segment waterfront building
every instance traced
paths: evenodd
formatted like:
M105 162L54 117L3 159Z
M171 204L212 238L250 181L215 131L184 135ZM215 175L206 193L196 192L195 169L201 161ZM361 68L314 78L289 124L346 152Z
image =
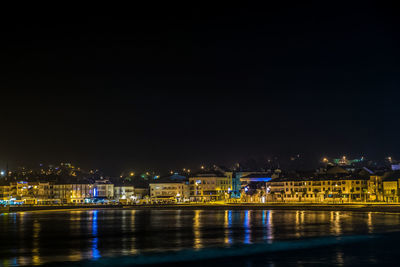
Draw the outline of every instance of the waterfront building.
M149 189L148 185L147 187L136 187L135 185L134 189L135 195L137 199L143 199L148 198L149 194Z
M370 176L370 180L366 183L368 183L368 200L371 201L384 201L383 192L383 177L384 173L380 173L382 174L375 174Z
M272 177L276 177L274 173L266 172L247 172L246 174L241 176L240 180L241 188L241 200L244 202L262 202L262 203L266 202L266 182L271 181Z
M266 183L267 201L301 202L344 202L367 201L367 194L369 177L346 176L348 175L340 177L331 177L327 176L323 177L307 177L285 178L272 179Z
M251 183L253 182L257 182L257 181L253 179L253 180L250 178L261 178L268 177L269 179L275 175L275 174L268 173L255 171L237 171L233 173L232 184L232 197L240 197L241 195L242 190ZM258 181L264 180L265 183L265 179L259 179ZM265 184L264 182L262 186L266 185ZM250 187L253 188L253 186Z
M101 179L103 180L96 180L94 186L93 196L94 198L103 199L113 199L114 197L114 186L110 181L106 179Z
M247 172L237 171L239 172L234 172L232 178L232 190L231 197L234 198L240 198L241 194L241 185L240 178L243 176L250 174L252 172Z
M54 204L53 198L54 200L51 183L47 182L35 182L19 181L17 182L11 182L9 189L9 199L16 203L25 204Z
M119 202L124 204L128 204L132 203L136 201L135 190L134 186L124 183L120 183L118 184L114 184L114 196L115 200Z
M9 200L11 196L10 191L10 186L8 185L0 185L0 201L5 201Z
M150 198L153 203L166 202L185 202L189 200L189 187L188 182L184 181L171 180L167 178L160 178L149 183L150 191Z
M398 183L398 179L394 179L392 180L391 179L383 181L383 189L384 201L387 202L398 202L399 198L398 194L399 188Z
M11 196L15 198L20 199L23 197L25 197L29 196L28 186L28 182L24 181L19 181L17 182L11 182L10 185L10 192Z
M73 184L57 184L53 185L54 198L59 199L61 203L68 204L80 204L89 202L94 196L95 189L93 184L80 183L75 183Z
M383 200L386 202L399 202L399 196L400 192L399 188L400 184L400 171L395 171L393 172L388 172L383 175L382 180L382 188Z
M198 201L205 202L219 200L229 199L229 195L232 188L232 172L208 171L202 171L189 178L190 192L190 201Z
M32 182L34 183L29 182L28 185L28 189L30 188L32 192L32 194L31 194L35 200L34 204L41 205L54 204L59 202L59 200L54 198L53 187L53 183L47 182Z

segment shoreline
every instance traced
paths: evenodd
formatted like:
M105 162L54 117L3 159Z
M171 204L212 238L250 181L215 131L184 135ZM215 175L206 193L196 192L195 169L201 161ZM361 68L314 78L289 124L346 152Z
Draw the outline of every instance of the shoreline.
M113 209L116 210L287 210L310 211L341 211L364 212L389 212L400 213L400 204L318 204L299 204L295 203L291 204L287 203L283 204L254 204L248 203L240 204L234 203L236 204L176 204L154 205L97 205L67 206L42 206L20 207L12 207L0 208L0 214L5 213L25 212L36 211L54 211L77 210Z

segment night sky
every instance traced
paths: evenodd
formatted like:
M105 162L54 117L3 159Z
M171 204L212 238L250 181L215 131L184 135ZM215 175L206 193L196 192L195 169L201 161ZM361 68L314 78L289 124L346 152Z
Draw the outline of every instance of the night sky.
M158 6L122 8L115 13L96 12L75 14L58 9L51 12L9 13L1 18L0 67L1 107L0 164L14 166L25 164L72 162L87 168L100 168L114 175L126 168L167 170L213 163L227 165L250 158L287 157L299 153L314 164L323 156L364 156L377 159L386 156L400 156L399 139L400 31L397 8L366 1L356 5L330 6L316 3L279 6L254 6L243 4L239 6Z

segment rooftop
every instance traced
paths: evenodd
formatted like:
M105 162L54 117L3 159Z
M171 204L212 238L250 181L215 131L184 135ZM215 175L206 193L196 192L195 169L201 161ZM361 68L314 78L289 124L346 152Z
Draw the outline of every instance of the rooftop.
M206 171L201 171L196 173L191 177L206 177L204 178L209 177L226 177L226 175L222 172L214 170L208 170Z

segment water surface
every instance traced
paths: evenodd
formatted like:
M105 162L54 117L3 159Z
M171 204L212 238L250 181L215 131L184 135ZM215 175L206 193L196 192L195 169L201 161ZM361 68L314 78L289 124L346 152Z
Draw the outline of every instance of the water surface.
M362 235L366 236L399 231L400 227L400 214L363 212L250 210L105 210L81 210L77 211L53 211L10 213L0 215L0 266L13 266L36 265L59 262L72 262L139 255L153 255L184 251L201 251L205 249L243 247L260 244L272 246L281 242L295 242L299 240L317 240L322 237ZM259 266L292 263L299 266L299 260L304 260L308 252L296 252L286 253L282 263L282 257L274 259L278 254L231 260L230 264L240 266L250 260L254 266ZM311 256L310 262L315 264L326 258L333 264L346 264L343 244L341 251L342 256L338 258L337 249L332 248L329 255L320 254ZM379 259L371 258L368 263L379 263ZM296 256L302 255L297 260Z

